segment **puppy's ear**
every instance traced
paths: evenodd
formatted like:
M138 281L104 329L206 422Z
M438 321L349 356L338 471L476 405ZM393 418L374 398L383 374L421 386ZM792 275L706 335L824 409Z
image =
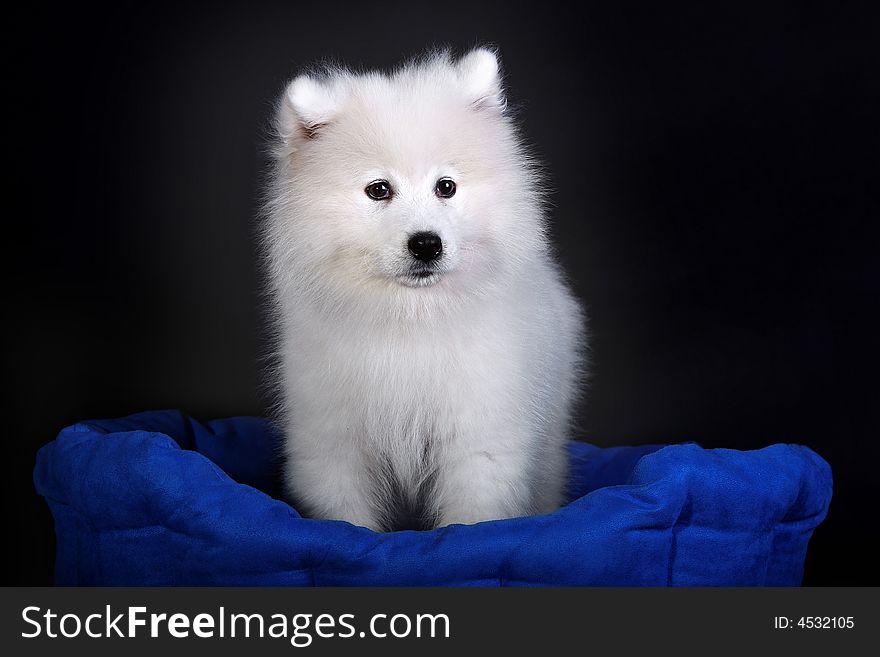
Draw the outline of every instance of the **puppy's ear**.
M309 140L317 137L321 129L335 118L339 111L343 101L342 85L339 80L329 76L321 77L305 74L297 77L289 83L281 99L277 117L279 133L288 145L293 146L299 141Z
M501 82L500 68L497 54L488 48L482 47L469 52L457 62L457 73L469 101L476 108L493 110L502 113L507 105Z

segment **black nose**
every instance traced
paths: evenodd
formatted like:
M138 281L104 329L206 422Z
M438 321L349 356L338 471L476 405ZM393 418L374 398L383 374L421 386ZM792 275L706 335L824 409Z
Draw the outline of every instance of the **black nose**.
M438 258L442 252L442 242L440 238L436 233L430 232L420 232L413 235L408 242L408 248L411 254L417 259L424 262L429 262Z

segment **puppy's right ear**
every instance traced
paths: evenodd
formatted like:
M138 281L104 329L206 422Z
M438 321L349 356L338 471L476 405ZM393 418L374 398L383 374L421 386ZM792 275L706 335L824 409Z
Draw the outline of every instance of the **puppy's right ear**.
M281 100L277 117L279 133L287 145L293 147L299 142L316 138L322 128L333 120L338 113L343 100L343 86L340 81L329 76L319 77L305 74L297 77L287 86Z

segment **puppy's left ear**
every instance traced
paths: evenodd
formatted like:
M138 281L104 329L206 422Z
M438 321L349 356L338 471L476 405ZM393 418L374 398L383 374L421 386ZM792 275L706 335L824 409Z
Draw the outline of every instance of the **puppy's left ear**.
M500 67L497 54L488 48L482 47L470 52L459 60L456 67L459 79L471 104L476 108L503 112L506 107L506 101L501 82Z

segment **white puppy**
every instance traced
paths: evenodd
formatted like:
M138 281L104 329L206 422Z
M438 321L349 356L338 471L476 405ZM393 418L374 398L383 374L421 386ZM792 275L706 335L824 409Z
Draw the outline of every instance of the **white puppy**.
M433 53L390 74L329 68L295 78L285 90L277 110L276 166L268 196L264 237L277 331L282 420L286 434L286 483L297 508L314 517L345 520L377 530L431 527L550 512L563 501L567 470L566 444L571 411L583 369L583 316L553 259L545 232L541 179L508 118L495 53L479 48L455 62L447 53Z

